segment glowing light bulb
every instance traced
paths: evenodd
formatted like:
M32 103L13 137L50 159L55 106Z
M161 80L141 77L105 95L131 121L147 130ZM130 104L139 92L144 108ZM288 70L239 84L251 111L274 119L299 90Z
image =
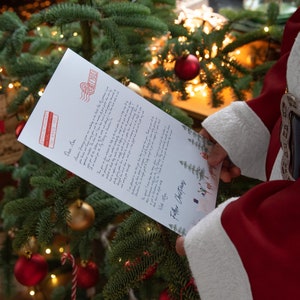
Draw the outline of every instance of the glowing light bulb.
M47 254L51 254L51 250L52 249L48 248L46 249L45 250L46 255Z
M50 277L51 277L51 281L53 285L57 284L58 280L57 276L55 274L51 274Z

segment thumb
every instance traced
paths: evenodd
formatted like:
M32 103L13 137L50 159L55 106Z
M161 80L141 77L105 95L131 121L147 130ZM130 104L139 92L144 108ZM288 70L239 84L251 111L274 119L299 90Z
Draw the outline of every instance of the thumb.
M224 148L217 143L215 144L214 144L208 156L208 164L212 166L215 166L222 162L228 155Z

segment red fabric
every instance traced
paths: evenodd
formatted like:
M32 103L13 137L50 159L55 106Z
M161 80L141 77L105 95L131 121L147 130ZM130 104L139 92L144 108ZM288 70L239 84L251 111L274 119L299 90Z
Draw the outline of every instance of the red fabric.
M277 299L300 300L300 181L281 181L272 181L265 183L259 185L248 192L238 200L231 203L226 207L221 217L222 224L229 237L237 249L249 278L250 283L253 296L255 300Z
M290 18L286 24L283 36L281 48L281 56L274 66L270 69L265 78L263 88L260 96L249 101L247 103L262 121L268 129L271 135L270 143L266 161L266 171L267 179L269 179L276 158L280 147L280 104L281 98L285 91L287 86L286 79L286 72L287 60L295 39L300 29L300 8L298 8L294 14Z

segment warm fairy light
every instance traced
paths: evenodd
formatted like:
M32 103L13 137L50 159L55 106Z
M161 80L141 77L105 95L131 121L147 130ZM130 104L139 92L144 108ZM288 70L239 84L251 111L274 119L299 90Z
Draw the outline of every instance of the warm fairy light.
M57 250L61 253L64 253L64 249L65 248L61 247Z
M265 26L264 29L265 32L269 32L269 27L267 26Z
M35 296L35 291L34 290L30 290L29 293L30 296Z
M14 84L15 89L16 88L20 88L21 87L21 83L19 81L15 81Z
M61 52L63 51L63 48L62 47L58 47L58 51Z
M43 95L44 89L41 89L38 93L39 96L41 97Z
M14 84L13 83L9 83L8 86L9 90L10 89L14 88Z
M73 32L73 37L77 37L78 36L78 32Z
M54 274L52 274L50 275L52 284L55 285L58 283L58 279L56 275Z
M51 34L53 36L55 36L59 33L56 31L52 31Z
M223 45L224 46L225 46L232 42L232 38L231 37L227 35L227 37L226 35L222 43Z
M46 248L45 251L46 254L51 254L51 252L52 252L50 248Z
M3 71L3 68L1 66L0 68L0 73L4 72Z
M209 34L211 30L209 26L204 26L203 28L203 32L207 34Z
M117 59L116 59L112 62L116 65L117 65L121 62Z
M178 36L178 41L183 44L184 43L186 42L187 38L186 36L180 36L179 38Z
M211 56L214 57L217 55L218 51L218 47L215 43L212 47Z
M152 65L156 65L158 61L158 57L156 56L154 57L152 57L151 63Z

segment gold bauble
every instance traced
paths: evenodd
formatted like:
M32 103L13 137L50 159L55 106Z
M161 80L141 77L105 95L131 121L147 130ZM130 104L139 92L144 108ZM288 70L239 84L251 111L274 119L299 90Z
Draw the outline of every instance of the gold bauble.
M95 213L93 207L87 203L83 202L83 201L79 199L72 203L68 208L70 212L70 218L67 223L69 227L73 230L78 231L82 231L87 229L92 226L93 223L95 218Z
M39 248L38 243L36 237L32 236L30 237L28 237L27 242L19 249L18 254L21 255L27 255L29 253L37 253L37 252Z

